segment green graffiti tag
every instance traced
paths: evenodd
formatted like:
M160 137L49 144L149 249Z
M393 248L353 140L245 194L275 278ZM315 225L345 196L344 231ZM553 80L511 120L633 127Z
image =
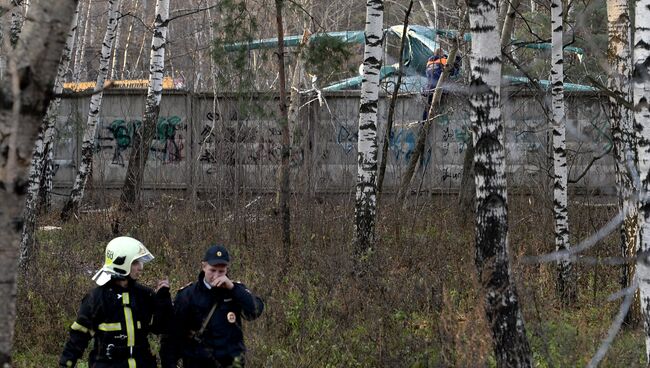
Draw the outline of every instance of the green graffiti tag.
M182 159L182 151L184 147L183 140L176 136L183 118L176 116L159 117L156 127L156 131L154 139L151 146L151 150L156 158L164 162L174 162ZM142 120L131 120L127 122L125 119L116 119L110 123L107 129L111 134L114 142L114 149L112 163L124 166L124 159L121 153L132 146L134 133L142 124Z

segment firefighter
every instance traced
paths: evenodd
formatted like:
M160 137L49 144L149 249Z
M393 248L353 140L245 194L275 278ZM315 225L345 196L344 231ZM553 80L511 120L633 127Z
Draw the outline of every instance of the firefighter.
M173 312L168 280L160 280L155 291L136 283L144 264L155 258L140 241L129 237L118 237L108 243L105 250L105 261L103 266L92 278L99 285L84 296L76 319L70 328L69 336L59 361L59 367L74 367L83 354L90 340L94 337L94 346L89 356L89 366L95 368L156 368L156 359L150 349L147 336L149 332L161 333L166 331L166 324Z
M184 368L214 368L243 367L245 348L242 327L242 319L252 320L260 316L264 307L263 302L241 283L231 281L227 274L230 258L227 249L221 245L214 245L207 250L201 264L201 271L197 281L186 286L179 291L174 301L174 316L169 335L162 339L161 356L162 368L175 368L178 360L182 359Z

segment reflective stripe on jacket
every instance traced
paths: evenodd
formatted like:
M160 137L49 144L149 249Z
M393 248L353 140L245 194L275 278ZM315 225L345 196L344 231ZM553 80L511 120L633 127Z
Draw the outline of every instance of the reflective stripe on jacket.
M76 319L70 328L70 333L59 362L60 367L74 367L83 354L91 338L95 338L93 348L89 355L89 366L100 368L104 367L119 368L156 368L156 361L150 350L147 336L149 332L158 333L166 332L168 322L173 312L168 288L162 288L158 293L129 279L128 288L122 288L113 281L90 291L83 299Z

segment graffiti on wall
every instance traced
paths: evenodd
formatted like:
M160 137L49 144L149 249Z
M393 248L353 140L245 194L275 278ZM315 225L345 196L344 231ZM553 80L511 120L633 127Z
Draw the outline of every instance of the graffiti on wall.
M338 129L338 132L336 136L336 143L341 146L344 152L348 154L356 147L358 140L358 129L355 129L350 126L340 125Z
M164 163L173 163L181 161L184 157L185 139L182 131L185 130L185 126L181 124L183 119L178 116L171 116L167 117L159 117L154 138L151 144L149 157L153 160L157 160ZM135 119L131 120L121 119L115 119L110 123L102 127L105 129L100 129L97 141L97 151L112 150L111 164L125 166L125 162L128 161L128 155L126 151L132 147L135 131L142 125L142 121Z
M219 114L215 115L208 112L199 135L199 161L208 164L219 164L232 165L241 164L264 165L278 165L281 161L281 137L282 133L275 120L255 120L248 118L241 120L231 120L223 123ZM294 147L290 153L290 166L300 166L304 160L304 149Z

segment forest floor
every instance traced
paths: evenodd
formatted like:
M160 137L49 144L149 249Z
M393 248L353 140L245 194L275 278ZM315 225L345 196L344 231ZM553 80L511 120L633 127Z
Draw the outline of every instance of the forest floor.
M404 210L393 205L390 197L379 210L377 231L379 240L375 250L363 261L367 271L362 279L356 279L351 258L354 214L353 197L294 197L292 205L292 248L283 249L279 220L271 196L239 196L235 200L200 200L198 208L191 208L186 201L167 196L129 217L109 209L88 212L66 224L59 224L57 213L43 215L39 225L62 226L57 230L39 230L28 275L19 285L14 356L16 367L55 366L82 297L94 285L90 277L100 267L106 243L116 235L130 235L142 241L157 258L145 267L142 283L153 286L156 280L168 275L174 291L196 279L204 249L218 241L229 247L233 259L229 276L244 283L266 301L266 312L256 321L244 323L249 367L495 367L474 259L474 225L462 221L455 196L421 196ZM618 310L621 299L609 302L607 297L619 290L620 265L577 263L578 301L572 306L562 306L555 293L555 265L526 262L525 256L544 254L554 249L553 220L550 200L520 196L509 199L509 242L513 276L516 281L536 367L585 367L598 348ZM573 197L569 213L572 245L594 233L616 214L616 206L603 205L603 197ZM643 367L645 347L640 323L621 330L600 367ZM615 230L584 254L600 259L620 255L619 233ZM120 227L114 232L118 215ZM156 336L151 341L157 350Z

